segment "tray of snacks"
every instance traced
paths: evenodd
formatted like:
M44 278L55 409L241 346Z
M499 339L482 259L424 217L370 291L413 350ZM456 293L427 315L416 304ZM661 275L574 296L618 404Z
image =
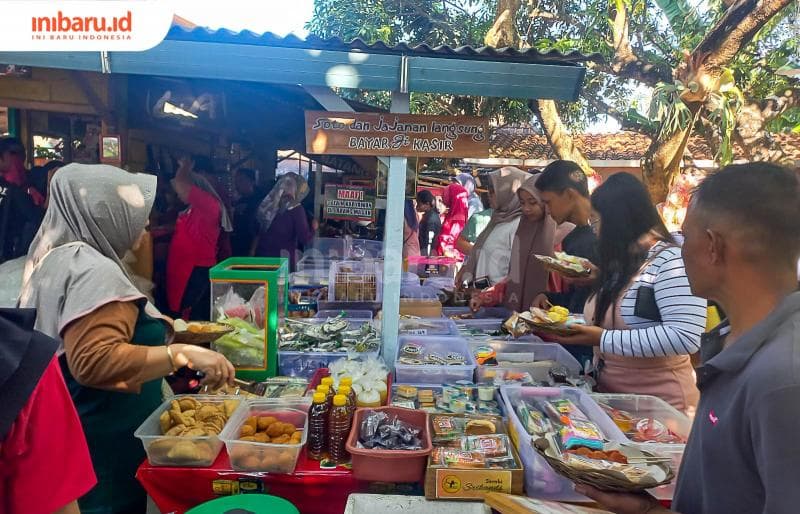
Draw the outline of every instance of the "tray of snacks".
M212 343L221 337L234 331L233 327L222 324L210 322L187 322L181 319L176 319L173 325L174 333L173 342L185 344L199 344Z
M230 419L238 409L243 400L220 396L192 395L180 395L166 401L150 415L134 433L142 442L149 461L153 466L170 466L203 467L210 466L216 458L223 444L219 436Z
M306 443L308 428L308 401L303 399L291 400L248 400L232 418L220 437L225 444L229 455L232 468L238 471L251 471L289 474L293 472L302 448Z
M566 308L558 306L554 306L547 310L536 307L533 307L528 311L513 315L505 323L506 329L513 334L514 326L518 324L520 321L528 325L533 332L566 336L578 333L573 327L575 325L581 325L585 323L583 316L570 314ZM519 332L518 327L514 332Z
M632 445L623 443L605 443L589 446L578 443L569 445L569 449L565 449L562 436L552 432L534 441L534 448L556 472L574 482L589 485L601 490L619 492L638 492L670 483L675 476L669 464L670 458L653 453Z
M426 383L437 384L462 381L472 382L474 377L475 361L464 339L459 337L449 336L399 336L397 354L395 360L396 379L398 383Z
M569 278L583 278L587 277L591 274L591 270L586 264L586 259L570 255L563 252L555 252L554 256L534 255L535 258L542 263L543 267L549 271L552 271Z
M390 401L393 406L422 410L431 413L444 413L500 416L502 412L500 405L496 397L496 388L490 385L478 386L474 384L459 383L455 384L434 385L426 384L396 384L392 386Z

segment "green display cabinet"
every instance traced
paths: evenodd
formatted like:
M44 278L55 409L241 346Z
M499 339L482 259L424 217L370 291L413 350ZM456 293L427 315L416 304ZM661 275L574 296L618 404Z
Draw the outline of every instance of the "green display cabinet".
M232 326L235 330L214 342L214 348L228 357L237 369L237 377L247 380L260 380L277 375L278 326L285 315L287 307L289 266L287 258L246 258L234 257L221 262L210 270L212 319Z

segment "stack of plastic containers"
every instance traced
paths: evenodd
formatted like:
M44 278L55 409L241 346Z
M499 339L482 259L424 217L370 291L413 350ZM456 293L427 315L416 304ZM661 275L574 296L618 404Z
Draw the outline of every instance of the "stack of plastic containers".
M452 320L441 318L404 318L399 320L399 335L405 335L428 336L456 336L459 334L458 329Z

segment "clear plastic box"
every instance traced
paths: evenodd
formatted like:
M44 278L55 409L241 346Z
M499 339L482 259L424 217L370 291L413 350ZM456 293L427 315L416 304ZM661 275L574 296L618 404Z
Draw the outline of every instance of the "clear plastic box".
M456 319L452 320L458 329L460 334L465 337L470 337L477 336L482 337L486 336L497 337L501 332L504 320L497 318L485 318L481 319Z
M307 440L309 403L307 399L286 400L282 399L266 400L247 400L232 417L220 437L224 441L230 460L233 470L288 474L293 472L301 451ZM284 423L290 423L303 433L299 444L274 444L239 440L240 431L247 418L253 416L271 416Z
M364 260L362 261L333 261L330 267L329 278L328 301L363 302L382 302L382 274L383 260Z
M310 244L306 245L306 249L304 255L312 256L316 258L341 259L346 258L345 247L343 238L314 238Z
M369 310L351 310L347 309L339 310L328 309L324 310L320 310L316 313L315 318L327 319L336 317L342 314L345 319L360 320L369 321L373 319L373 313Z
M439 384L461 381L473 382L475 367L475 360L463 338L446 336L400 336L397 345L397 354L395 358L396 383ZM422 347L421 358L432 352L444 357L451 353L457 353L463 355L465 359L465 365L413 365L401 364L398 360L404 346L409 343L416 343Z
M384 241L360 239L353 239L349 237L342 238L344 253L344 258L349 259L357 259L368 258L379 259L384 257Z
M160 466L206 467L211 465L216 459L222 447L223 443L219 436L198 436L192 437L163 435L160 423L161 414L169 410L173 400L179 401L185 398L191 398L199 402L223 405L225 400L238 399L230 396L204 395L178 395L165 401L152 413L145 420L134 433L135 437L141 440L151 466ZM186 450L193 450L189 445L194 445L198 454L197 458L176 456L172 458L168 453L179 444ZM243 399L226 424L226 427L242 408Z
M442 335L449 336L457 336L459 333L458 329L452 320L440 318L404 318L399 320L398 334L403 335L426 336L438 336Z
M619 442L629 442L624 435L588 394L576 388L548 388L513 386L502 386L499 391L509 419L509 432L519 452L525 471L525 491L528 496L550 500L563 501L585 502L590 500L574 491L573 482L557 474L544 459L531 447L531 438L516 413L515 407L520 400L535 398L568 398L579 407L590 420L597 424L607 440Z
M673 432L687 441L693 425L691 419L658 397L646 395L620 394L591 394L592 398L599 403L603 403L615 409L624 410L636 418L653 418L663 423ZM659 499L672 499L682 458L685 448L685 444L675 443L631 443L649 451L669 456L672 460L671 465L677 477L672 483L649 490L653 494Z
M373 351L360 353L352 351L317 352L309 351L294 351L278 350L278 366L280 375L294 377L311 378L317 369L327 368L330 363L342 358L361 359L369 357L378 357L380 353L380 347ZM349 326L348 330L358 330L364 323L376 325L373 320L361 318L346 318ZM310 318L302 321L315 325L320 325L326 322L328 318Z
M308 268L303 270L290 273L289 281L292 286L327 286L329 278L329 268L319 269Z
M474 314L467 305L462 307L443 307L442 314L444 317L451 318L456 316L471 315L471 319L499 319L506 320L510 315L510 311L503 307L484 307Z
M457 261L453 258L438 256L410 256L407 258L408 266L407 270L423 278L432 277L445 277L454 278L456 274Z
M487 341L469 342L470 351L474 353L480 346L490 346L498 355L498 361L504 361L503 354L533 354L533 363L507 363L497 366L478 365L476 372L476 382L481 383L492 382L492 371L503 370L530 373L534 381L548 381L551 365L542 365L543 361L551 361L558 365L563 365L572 375L580 375L581 368L576 359L558 343L532 342L519 342L508 340L491 339ZM508 358L509 362L514 360L513 355Z
M305 253L297 263L297 270L301 272L312 270L323 270L326 274L330 268L331 263L339 259L333 259L315 254Z

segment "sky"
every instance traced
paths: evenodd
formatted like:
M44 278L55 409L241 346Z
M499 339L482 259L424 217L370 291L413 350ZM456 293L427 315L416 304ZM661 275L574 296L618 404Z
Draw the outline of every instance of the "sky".
M253 0L224 0L220 2L199 2L195 0L172 0L176 14L198 25L214 29L225 28L235 31L248 30L259 33L270 32L280 35L295 34L303 38L308 34L303 27L313 14L313 0L261 0L257 2ZM605 133L619 131L619 124L614 120L610 118L588 126L587 133ZM252 8L255 3L260 6L256 9Z
M226 28L234 31L249 30L259 33L266 32L272 32L281 35L292 33L302 37L307 34L303 27L306 22L311 18L313 11L313 0L225 0L218 2L203 2L195 0L172 0L176 14L198 25L215 29Z

